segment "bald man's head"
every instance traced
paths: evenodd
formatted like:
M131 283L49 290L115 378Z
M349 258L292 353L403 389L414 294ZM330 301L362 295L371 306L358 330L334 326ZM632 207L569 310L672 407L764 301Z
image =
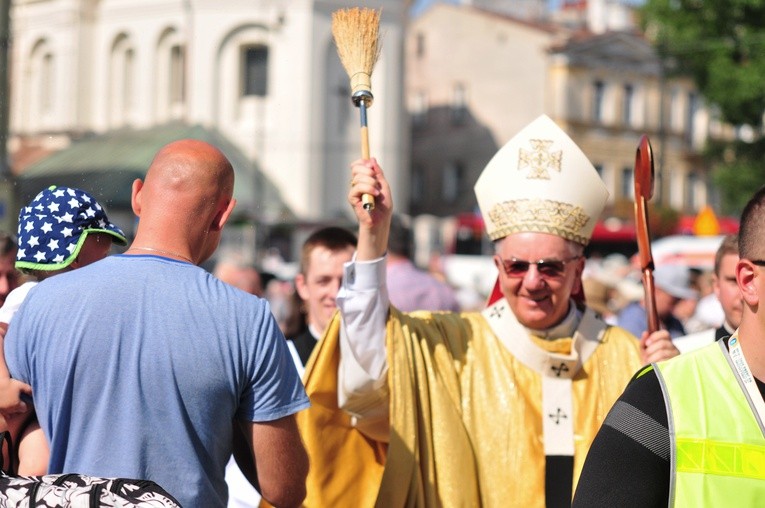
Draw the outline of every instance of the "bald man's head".
M233 193L234 175L232 166L223 153L211 144L202 141L190 139L185 139L169 143L157 153L150 166L145 179L145 185L155 185L164 192L180 191L185 193L205 191L209 194L216 194L230 197Z
M136 235L136 244L170 243L178 249L180 244L200 251L194 258L197 263L209 257L217 246L220 232L235 203L233 199L234 173L231 164L222 152L211 144L199 140L185 139L168 143L155 156L148 170L144 181L137 180L133 187L133 209L140 219Z

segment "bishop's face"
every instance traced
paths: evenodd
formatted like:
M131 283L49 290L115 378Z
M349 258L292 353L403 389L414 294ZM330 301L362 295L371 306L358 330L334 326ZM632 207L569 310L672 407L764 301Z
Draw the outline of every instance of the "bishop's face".
M497 243L494 260L499 272L500 287L516 318L523 325L532 329L541 330L549 328L561 322L569 312L569 301L572 293L580 288L584 259L581 246L553 234L525 232L509 235Z

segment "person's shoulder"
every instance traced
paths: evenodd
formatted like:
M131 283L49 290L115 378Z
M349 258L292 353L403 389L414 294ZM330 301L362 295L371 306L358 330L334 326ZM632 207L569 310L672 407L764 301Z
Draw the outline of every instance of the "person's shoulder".
M607 329L608 333L610 333L612 337L618 337L618 340L626 340L628 339L633 342L640 339L640 337L637 337L628 327L621 323L613 324L609 324Z
M482 324L488 323L482 313L473 311L467 312L443 311L420 310L410 311L402 311L394 306L391 306L390 318L393 318L401 322L409 322L417 326L417 323L442 327L449 324L458 324L462 326L473 326L477 323Z
M663 393L661 387L660 382L653 364L640 367L634 374L627 385L620 399L648 413L647 409L651 404L661 400L663 405ZM656 413L656 409L649 412Z
M31 289L38 285L38 281L28 281L15 288L10 292L6 298L6 302L12 301L13 302L19 302L23 300Z
M645 311L641 305L636 302L633 302L625 307L617 314L616 321L618 325L631 331L645 327L645 322L646 316Z
M307 342L311 341L316 342L317 339L313 336L308 327L305 327L298 333L290 337L286 337L287 340L294 343L300 343Z
M589 307L586 307L580 326L580 330L583 328L591 332L594 330L602 330L604 341L619 342L623 342L633 346L636 342L634 334L628 329L622 326L604 318L599 312Z
M716 329L711 328L702 331L673 338L672 341L676 348L682 353L690 352L712 343L716 341Z
M644 311L642 306L637 302L631 302L625 306L619 311L618 316L630 316L642 314Z
M419 269L419 278L413 281L424 289L430 300L433 307L442 310L458 311L460 309L455 293L454 288L445 281L440 280L431 274Z

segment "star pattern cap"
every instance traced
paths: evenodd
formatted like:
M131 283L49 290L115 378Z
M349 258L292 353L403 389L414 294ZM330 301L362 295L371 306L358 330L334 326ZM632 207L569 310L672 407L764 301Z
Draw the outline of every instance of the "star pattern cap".
M474 187L488 235L493 241L515 233L526 232L541 232L555 235L587 246L597 220L608 198L608 191L591 162L569 136L547 116L542 115L528 125L495 154L482 173Z
M124 246L127 242L121 229L109 221L103 207L88 193L80 189L52 186L40 192L27 206L22 208L19 214L18 235L18 247L15 266L19 269L53 271L67 267L76 259L89 233L105 233L111 235L114 242Z

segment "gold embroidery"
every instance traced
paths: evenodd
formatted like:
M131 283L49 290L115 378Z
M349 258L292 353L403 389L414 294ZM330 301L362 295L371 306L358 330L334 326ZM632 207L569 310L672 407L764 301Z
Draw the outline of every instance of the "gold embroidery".
M540 232L553 234L584 245L588 243L589 239L582 231L590 219L583 208L572 204L549 200L540 200L518 199L495 204L488 214L494 226L493 228L488 228L490 239L495 240L517 232Z
M550 147L554 141L550 140L543 140L531 139L529 142L534 151L528 151L521 148L519 151L519 159L518 170L528 168L532 169L527 176L528 179L543 179L550 180L550 175L549 170L561 171L562 151L549 152Z

